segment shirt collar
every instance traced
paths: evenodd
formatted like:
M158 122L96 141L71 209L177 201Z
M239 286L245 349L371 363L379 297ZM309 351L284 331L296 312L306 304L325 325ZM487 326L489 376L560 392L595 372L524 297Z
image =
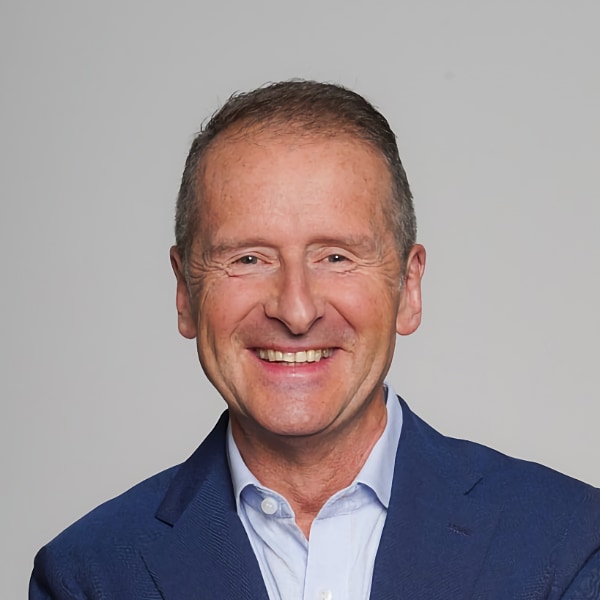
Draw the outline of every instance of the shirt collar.
M385 428L380 438L376 443L362 468L356 477L355 482L368 486L375 492L379 500L387 509L390 501L396 454L402 427L402 410L397 397L391 385L385 384L387 419Z
M402 410L392 386L386 383L384 389L386 397L387 419L386 425L382 434L371 451L365 463L355 479L352 485L359 483L368 487L374 491L380 501L387 509L390 499L397 446L399 442L402 426ZM229 424L227 431L227 439L226 444L227 454L237 507L239 512L242 492L249 485L262 489L265 489L248 468L243 460L235 442Z

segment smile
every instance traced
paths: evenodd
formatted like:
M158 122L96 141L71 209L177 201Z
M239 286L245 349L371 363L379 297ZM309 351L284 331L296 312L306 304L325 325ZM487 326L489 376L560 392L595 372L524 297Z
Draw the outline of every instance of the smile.
M295 363L318 362L323 358L331 357L333 350L329 348L321 349L292 352L286 352L270 349L259 349L257 352L260 359L272 362Z

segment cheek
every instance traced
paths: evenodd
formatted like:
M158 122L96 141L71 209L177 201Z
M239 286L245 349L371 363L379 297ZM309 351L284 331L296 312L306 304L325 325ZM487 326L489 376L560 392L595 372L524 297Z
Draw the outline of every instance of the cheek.
M210 344L216 353L219 346L230 342L238 329L255 307L259 304L259 300L252 286L249 286L234 278L225 278L212 284L206 288L202 296L198 313L198 328L205 342Z
M399 294L391 289L389 285L383 285L379 282L364 280L347 280L335 286L335 290L330 296L330 302L354 329L365 334L374 334L379 336L385 331L391 328L395 331L396 316L399 303Z

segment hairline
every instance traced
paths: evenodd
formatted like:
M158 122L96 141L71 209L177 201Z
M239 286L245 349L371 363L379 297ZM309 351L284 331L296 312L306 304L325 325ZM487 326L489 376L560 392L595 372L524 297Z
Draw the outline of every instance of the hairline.
M345 138L361 144L383 160L388 174L388 192L382 202L381 209L386 228L392 235L396 249L399 255L402 269L404 271L409 248L405 248L404 240L400 239L400 234L396 217L402 218L397 199L403 193L398 190L390 161L382 149L356 126L343 119L333 115L318 122L308 122L300 118L289 119L282 115L273 115L267 118L255 119L247 117L236 120L209 140L197 157L194 166L193 189L194 201L187 225L188 243L185 248L177 247L182 253L186 270L189 263L189 254L201 230L201 216L203 179L209 159L219 145L240 139L249 139L261 137L273 140L280 140L286 137L296 137L309 143L323 139ZM392 215L385 216L388 209ZM192 229L196 234L191 234Z

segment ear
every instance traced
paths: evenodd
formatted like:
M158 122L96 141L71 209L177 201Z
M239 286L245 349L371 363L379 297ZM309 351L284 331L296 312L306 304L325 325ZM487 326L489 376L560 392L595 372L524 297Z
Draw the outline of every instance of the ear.
M176 294L176 304L178 315L178 327L180 334L186 338L191 339L195 338L197 334L196 322L194 316L191 306L189 290L184 271L183 262L178 249L175 245L170 248L170 258L172 267L177 281Z
M405 278L399 305L396 322L396 330L399 335L408 335L414 332L420 324L422 311L421 290L421 281L424 273L426 257L425 249L421 244L417 244L412 247L407 260L405 271Z

